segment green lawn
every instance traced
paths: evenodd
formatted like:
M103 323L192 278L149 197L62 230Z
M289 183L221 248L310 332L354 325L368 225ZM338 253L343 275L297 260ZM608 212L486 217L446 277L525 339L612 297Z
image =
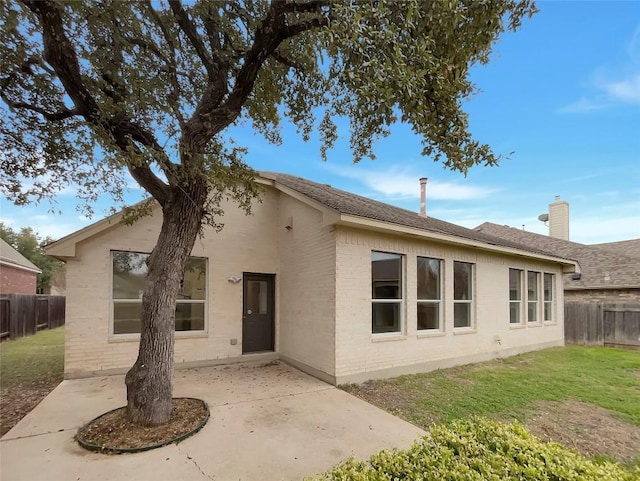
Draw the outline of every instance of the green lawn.
M405 418L416 425L425 426L466 418L472 415L524 421L536 402L574 400L585 402L610 410L622 420L640 426L640 352L631 350L566 346L526 354L499 360L432 372L366 383L361 386L348 385L342 388Z
M36 405L58 384L62 381L64 368L64 327L51 330L40 331L35 335L12 341L3 341L0 345L0 435L4 434Z

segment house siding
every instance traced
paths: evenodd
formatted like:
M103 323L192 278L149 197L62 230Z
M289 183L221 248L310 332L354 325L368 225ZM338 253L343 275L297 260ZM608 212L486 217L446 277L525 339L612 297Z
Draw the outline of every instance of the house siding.
M319 377L331 382L335 371L335 286L336 281L335 256L335 230L333 226L323 224L323 213L290 197L281 195L279 231L280 241L280 336L279 353L282 358Z
M369 379L432 369L481 360L563 344L563 296L560 265L550 263L529 261L520 257L488 253L477 250L342 227L337 231L336 254L336 383L359 382ZM371 335L371 254L372 250L403 254L405 258L404 281L405 316L404 329L401 335ZM508 268L528 269L556 274L554 311L556 323L512 327L509 323ZM443 284L444 333L431 334L417 331L416 294L416 256L434 257L444 260ZM475 263L475 326L473 330L453 330L453 260Z
M277 226L279 192L268 188L259 202L253 202L253 215L247 216L234 204L223 205L226 214L220 220L226 225L219 234L209 227L195 242L192 255L207 258L207 330L203 333L176 333L175 360L177 364L209 363L242 358L242 283L232 284L227 279L232 275L241 276L245 272L276 274L276 297L279 291L279 256ZM161 224L161 216L157 214L140 220L132 226L116 225L76 246L76 257L67 261L67 307L65 355L65 375L71 377L121 371L132 365L136 358L138 349L138 339L110 336L109 330L111 313L111 250L150 252L155 245ZM278 330L278 310L276 309L276 333Z
M0 293L7 294L36 294L37 284L37 274L29 271L2 264L0 267Z

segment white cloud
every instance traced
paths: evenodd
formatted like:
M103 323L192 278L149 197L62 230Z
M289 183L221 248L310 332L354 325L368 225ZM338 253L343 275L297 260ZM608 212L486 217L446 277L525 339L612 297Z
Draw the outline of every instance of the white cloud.
M608 95L612 100L632 104L640 104L640 73L627 79L606 83L601 87Z
M27 215L19 219L9 218L1 218L0 220L6 224L10 225L12 229L19 230L23 227L31 227L41 238L50 237L57 240L82 228L91 223L88 219L83 219L79 216L77 221L67 216L61 216L53 214L36 214L34 215Z
M562 107L558 109L558 113L584 113L593 111L600 110L606 107L606 104L600 101L591 100L585 97L583 97L578 100L572 103Z
M30 225L41 237L50 237L57 240L85 227L89 222L70 223L68 222L55 222L52 218L51 221L39 223L30 223Z
M640 238L640 215L635 216L611 217L585 217L572 220L570 224L570 232L571 240L588 244Z
M388 199L398 199L419 198L420 192L419 175L406 168L391 168L384 170L366 170L361 166L356 167L346 166L340 167L327 165L328 169L339 176L360 181L368 188L382 195ZM429 180L427 186L427 198L437 200L466 200L484 198L496 190L465 184L446 182L441 182L437 180Z
M640 25L638 25L635 30L628 45L627 50L628 56L633 60L640 60Z
M588 83L592 92L576 101L558 109L558 113L586 113L612 107L618 104L627 104L636 105L640 104L640 25L638 25L632 34L626 48L627 57L625 61L614 67L605 68L604 66L594 71Z

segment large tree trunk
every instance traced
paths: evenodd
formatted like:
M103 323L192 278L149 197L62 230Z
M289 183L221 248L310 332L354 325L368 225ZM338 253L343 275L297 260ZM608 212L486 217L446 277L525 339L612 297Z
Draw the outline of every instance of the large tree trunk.
M186 261L191 251L200 229L204 211L203 207L206 196L206 189L203 185L199 189L192 184L187 192L179 188L173 188L168 200L163 208L163 223L156 245L148 260L148 274L142 299L141 332L138 358L126 376L128 415L131 421L145 425L158 425L169 421L172 405L172 381L174 361L174 340L176 299L178 295Z

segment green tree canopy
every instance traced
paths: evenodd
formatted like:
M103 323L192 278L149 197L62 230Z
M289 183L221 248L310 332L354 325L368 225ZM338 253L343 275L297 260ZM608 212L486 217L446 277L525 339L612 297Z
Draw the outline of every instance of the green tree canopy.
M507 29L517 30L523 17L536 12L532 0L444 0L348 1L320 0L227 0L223 2L167 0L128 2L97 0L74 2L11 0L0 3L0 96L3 102L0 124L0 191L18 204L51 198L69 183L79 186L78 196L87 206L105 191L121 201L124 169L161 205L163 221L157 244L148 260L148 275L142 302L142 328L138 360L127 375L129 416L136 421L153 425L167 420L171 409L171 375L173 367L173 315L184 265L203 224L217 225L222 199L231 198L247 211L258 192L252 169L243 160L244 149L229 136L229 128L245 122L270 142L281 143L280 129L284 120L294 123L304 140L318 134L323 158L338 139L337 119L347 119L354 161L373 156L372 145L401 119L423 140L424 154L461 173L476 164L496 165L500 156L472 136L462 102L475 91L467 73L472 66L487 62L494 41Z
M461 102L475 91L467 73L474 64L486 63L493 43L505 28L517 29L523 16L536 11L531 2L510 0L344 2L318 1L233 1L219 2L112 2L90 1L54 5L47 2L3 2L0 6L0 93L7 109L0 125L0 184L3 194L21 204L50 197L70 183L80 186L79 198L90 203L106 191L121 201L123 168L128 168L135 179L156 198L164 197L163 186L196 175L205 175L214 191L230 189L245 206L248 198L236 189L238 179L252 196L251 171L242 161L242 149L223 134L233 124L248 122L269 141L279 143L283 117L294 123L305 140L317 131L321 141L323 157L337 139L336 118L348 118L350 141L355 161L373 155L372 144L398 120L408 123L424 143L424 153L463 173L475 163L495 164L500 158L486 145L472 138ZM218 213L214 195L207 214ZM193 161L185 159L185 152L198 152ZM48 17L47 28L43 28L42 16Z

